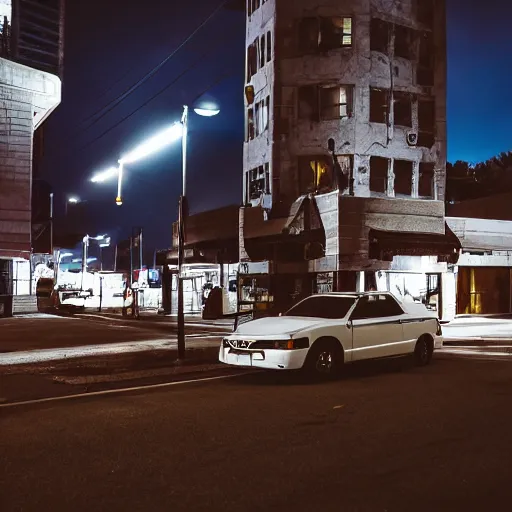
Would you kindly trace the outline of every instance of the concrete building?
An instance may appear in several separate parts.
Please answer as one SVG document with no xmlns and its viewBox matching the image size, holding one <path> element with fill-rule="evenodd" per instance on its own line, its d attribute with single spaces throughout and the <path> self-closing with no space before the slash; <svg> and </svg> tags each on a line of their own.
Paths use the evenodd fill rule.
<svg viewBox="0 0 512 512">
<path fill-rule="evenodd" d="M 63 53 L 63 0 L 0 0 L 0 296 L 31 294 L 30 274 L 30 258 L 32 251 L 31 222 L 32 164 L 34 131 L 45 121 L 61 101 L 61 80 Z"/>
<path fill-rule="evenodd" d="M 406 272 L 440 275 L 447 270 L 447 262 L 456 261 L 461 244 L 446 225 L 444 206 L 446 162 L 446 37 L 445 0 L 247 0 L 246 125 L 246 141 L 244 145 L 244 206 L 240 211 L 240 259 L 247 274 L 246 283 L 257 303 L 259 294 L 277 301 L 277 294 L 286 293 L 282 301 L 320 290 L 349 290 L 384 287 L 377 273 Z"/>
</svg>

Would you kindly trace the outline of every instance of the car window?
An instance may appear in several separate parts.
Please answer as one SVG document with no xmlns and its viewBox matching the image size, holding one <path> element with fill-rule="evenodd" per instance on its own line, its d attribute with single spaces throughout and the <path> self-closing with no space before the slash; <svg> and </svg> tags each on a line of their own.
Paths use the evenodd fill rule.
<svg viewBox="0 0 512 512">
<path fill-rule="evenodd" d="M 284 316 L 294 316 L 309 317 L 331 319 L 341 319 L 346 316 L 355 302 L 355 298 L 350 297 L 322 296 L 311 296 L 297 304 L 284 314 Z"/>
<path fill-rule="evenodd" d="M 382 304 L 382 309 L 386 314 L 381 316 L 395 316 L 402 315 L 404 312 L 397 302 L 392 297 L 388 296 L 384 296 L 384 300 Z"/>
<path fill-rule="evenodd" d="M 402 310 L 396 301 L 391 297 L 384 295 L 373 295 L 361 298 L 356 307 L 352 316 L 352 320 L 377 318 L 395 316 L 403 314 Z"/>
</svg>

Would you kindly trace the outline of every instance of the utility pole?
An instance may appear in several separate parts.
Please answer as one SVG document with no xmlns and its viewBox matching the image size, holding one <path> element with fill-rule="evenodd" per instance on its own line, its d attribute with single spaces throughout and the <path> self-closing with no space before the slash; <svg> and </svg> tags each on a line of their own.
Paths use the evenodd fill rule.
<svg viewBox="0 0 512 512">
<path fill-rule="evenodd" d="M 53 244 L 54 220 L 54 196 L 53 192 L 51 193 L 50 194 L 50 253 L 53 257 L 54 242 Z"/>
<path fill-rule="evenodd" d="M 140 266 L 140 270 L 142 270 L 143 262 L 143 230 L 141 226 L 139 229 L 139 254 Z"/>
<path fill-rule="evenodd" d="M 182 194 L 179 201 L 178 226 L 178 305 L 178 316 L 177 320 L 178 334 L 177 340 L 178 344 L 178 359 L 183 360 L 185 357 L 185 332 L 184 309 L 184 295 L 182 269 L 184 261 L 184 222 L 186 195 L 186 185 L 187 153 L 188 111 L 188 106 L 184 106 L 182 118 L 182 125 L 183 129 L 182 134 Z"/>
</svg>

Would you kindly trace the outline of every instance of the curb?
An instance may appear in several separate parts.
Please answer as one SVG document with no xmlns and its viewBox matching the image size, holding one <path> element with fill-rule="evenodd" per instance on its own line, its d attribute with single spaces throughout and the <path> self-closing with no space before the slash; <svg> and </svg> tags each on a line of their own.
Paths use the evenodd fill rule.
<svg viewBox="0 0 512 512">
<path fill-rule="evenodd" d="M 451 338 L 443 340 L 443 346 L 463 347 L 465 346 L 469 347 L 474 346 L 503 346 L 512 347 L 512 338 L 481 338 L 476 337 L 472 338 Z"/>
</svg>

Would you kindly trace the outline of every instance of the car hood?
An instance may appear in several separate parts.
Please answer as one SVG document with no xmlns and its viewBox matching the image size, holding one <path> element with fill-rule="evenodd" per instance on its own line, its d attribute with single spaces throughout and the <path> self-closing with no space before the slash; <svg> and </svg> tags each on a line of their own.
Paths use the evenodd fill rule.
<svg viewBox="0 0 512 512">
<path fill-rule="evenodd" d="M 315 326 L 327 320 L 319 318 L 293 317 L 286 317 L 268 317 L 255 320 L 240 325 L 234 334 L 261 336 L 294 334 L 295 333 Z"/>
</svg>

